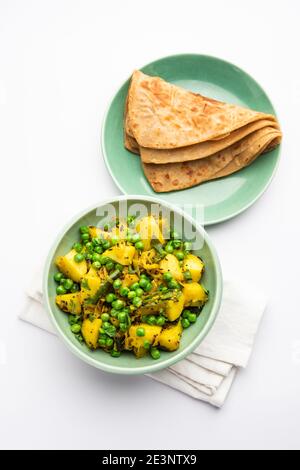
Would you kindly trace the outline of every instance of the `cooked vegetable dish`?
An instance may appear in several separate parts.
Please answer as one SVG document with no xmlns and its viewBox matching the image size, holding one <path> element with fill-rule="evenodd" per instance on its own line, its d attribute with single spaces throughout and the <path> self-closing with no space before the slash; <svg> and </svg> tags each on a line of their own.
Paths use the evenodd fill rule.
<svg viewBox="0 0 300 470">
<path fill-rule="evenodd" d="M 93 350 L 100 348 L 114 357 L 119 357 L 124 350 L 132 351 L 138 359 L 148 354 L 155 360 L 160 358 L 160 350 L 175 351 L 179 346 L 183 330 L 193 325 L 196 321 L 208 299 L 208 292 L 200 283 L 204 268 L 204 263 L 200 258 L 191 252 L 191 243 L 180 240 L 178 234 L 171 230 L 168 241 L 163 235 L 164 220 L 149 216 L 137 220 L 132 216 L 128 216 L 126 221 L 116 220 L 102 228 L 91 226 L 80 226 L 80 241 L 76 241 L 68 253 L 55 259 L 58 272 L 53 276 L 56 283 L 56 302 L 61 311 L 67 312 L 71 331 L 80 342 L 85 342 L 88 347 Z"/>
</svg>

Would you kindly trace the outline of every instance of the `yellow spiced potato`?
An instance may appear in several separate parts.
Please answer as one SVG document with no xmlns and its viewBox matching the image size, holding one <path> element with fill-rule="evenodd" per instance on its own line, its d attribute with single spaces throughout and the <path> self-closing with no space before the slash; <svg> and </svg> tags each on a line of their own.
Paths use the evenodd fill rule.
<svg viewBox="0 0 300 470">
<path fill-rule="evenodd" d="M 145 217 L 136 225 L 136 229 L 140 236 L 143 241 L 145 250 L 150 250 L 151 246 L 151 240 L 158 240 L 162 244 L 164 244 L 164 240 L 160 226 L 159 222 L 152 216 Z"/>
<path fill-rule="evenodd" d="M 126 274 L 123 279 L 122 283 L 124 287 L 129 287 L 133 284 L 139 281 L 139 277 L 135 274 Z"/>
<path fill-rule="evenodd" d="M 91 319 L 87 318 L 83 320 L 83 321 L 81 329 L 82 335 L 87 345 L 92 349 L 96 349 L 98 346 L 98 341 L 100 332 L 99 331 L 102 323 L 102 319 L 96 318 Z"/>
<path fill-rule="evenodd" d="M 201 311 L 208 299 L 208 292 L 199 282 L 204 272 L 204 263 L 200 258 L 191 252 L 191 243 L 183 241 L 174 230 L 169 230 L 168 222 L 152 215 L 138 219 L 130 215 L 124 220 L 115 219 L 101 228 L 89 225 L 80 227 L 78 237 L 66 255 L 57 258 L 56 263 L 58 270 L 53 277 L 56 284 L 56 304 L 63 312 L 67 313 L 71 331 L 77 340 L 92 350 L 99 349 L 115 358 L 123 354 L 133 354 L 138 358 L 148 355 L 154 360 L 158 360 L 163 350 L 165 355 L 179 349 L 182 332 L 196 323 Z M 170 234 L 168 239 L 163 238 L 162 228 L 165 234 Z"/>
<path fill-rule="evenodd" d="M 81 292 L 80 290 L 81 300 L 82 304 L 85 304 L 87 300 L 93 298 L 97 293 L 101 285 L 101 280 L 97 273 L 97 271 L 92 267 L 91 267 L 88 273 L 84 276 L 83 277 L 81 281 Z"/>
<path fill-rule="evenodd" d="M 70 294 L 57 295 L 56 298 L 56 303 L 59 307 L 59 308 L 65 312 L 75 315 L 80 315 L 82 309 L 81 302 L 80 293 L 68 293 Z"/>
<path fill-rule="evenodd" d="M 160 265 L 160 271 L 163 273 L 170 273 L 173 277 L 175 279 L 178 281 L 182 281 L 184 277 L 183 278 L 183 273 L 179 264 L 179 262 L 177 258 L 172 254 L 168 254 L 165 258 L 161 260 Z"/>
<path fill-rule="evenodd" d="M 56 264 L 59 270 L 66 276 L 72 280 L 76 282 L 80 282 L 80 281 L 87 271 L 87 263 L 85 259 L 77 263 L 74 259 L 78 253 L 73 249 L 64 256 L 61 256 L 56 259 Z"/>
<path fill-rule="evenodd" d="M 177 350 L 180 344 L 180 341 L 183 329 L 181 322 L 179 321 L 175 326 L 171 326 L 163 330 L 159 338 L 159 345 L 163 348 L 169 351 L 173 351 Z"/>
<path fill-rule="evenodd" d="M 151 346 L 157 346 L 162 328 L 158 326 L 141 323 L 140 324 L 131 326 L 126 336 L 125 343 L 125 348 L 128 350 L 133 350 L 137 357 L 141 357 L 145 355 Z M 139 329 L 143 334 L 139 337 Z"/>
<path fill-rule="evenodd" d="M 173 322 L 179 318 L 184 308 L 185 303 L 185 299 L 184 294 L 180 292 L 176 299 L 167 301 L 166 308 L 165 312 L 167 317 L 170 322 Z"/>
<path fill-rule="evenodd" d="M 125 246 L 114 246 L 110 248 L 103 253 L 103 255 L 109 258 L 113 261 L 122 265 L 127 266 L 131 265 L 136 251 L 134 246 L 129 246 L 123 245 Z"/>
<path fill-rule="evenodd" d="M 203 273 L 204 265 L 200 258 L 192 254 L 188 254 L 184 260 L 184 262 L 183 267 L 185 272 L 190 272 L 192 281 L 197 282 L 201 279 L 202 273 Z"/>
<path fill-rule="evenodd" d="M 198 307 L 205 303 L 208 299 L 208 296 L 206 290 L 199 284 L 195 282 L 193 282 L 188 284 L 184 284 L 183 293 L 185 300 L 185 306 L 193 306 Z"/>
</svg>

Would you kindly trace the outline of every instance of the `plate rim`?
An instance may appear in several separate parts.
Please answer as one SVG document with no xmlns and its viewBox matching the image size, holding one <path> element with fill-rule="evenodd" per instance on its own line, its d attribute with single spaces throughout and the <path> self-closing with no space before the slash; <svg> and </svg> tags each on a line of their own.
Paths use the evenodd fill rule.
<svg viewBox="0 0 300 470">
<path fill-rule="evenodd" d="M 277 149 L 278 153 L 274 167 L 266 183 L 254 198 L 250 202 L 239 209 L 227 215 L 213 219 L 205 220 L 205 204 L 204 207 L 204 220 L 200 223 L 204 226 L 209 226 L 214 225 L 233 219 L 253 206 L 263 195 L 267 191 L 274 179 L 278 169 L 281 159 L 281 153 L 282 142 Z M 260 88 L 271 105 L 274 116 L 278 117 L 278 114 L 268 94 L 258 81 L 251 76 L 250 74 L 240 67 L 231 62 L 216 56 L 206 54 L 192 53 L 179 53 L 161 57 L 146 64 L 138 68 L 139 71 L 162 60 L 173 58 L 179 58 L 184 56 L 188 56 L 200 58 L 204 58 L 224 63 L 240 71 L 245 75 Z M 106 167 L 115 184 L 124 195 L 131 195 L 132 193 L 125 190 L 121 183 L 117 180 L 111 167 L 109 161 L 105 146 L 105 141 L 104 137 L 106 124 L 108 116 L 112 103 L 119 92 L 126 84 L 130 80 L 130 76 L 122 82 L 110 99 L 103 116 L 101 128 L 101 150 Z M 169 202 L 160 195 L 166 193 L 161 193 L 156 196 L 148 195 L 147 196 L 161 198 L 165 202 Z M 181 207 L 173 202 L 171 202 L 174 206 Z M 221 181 L 224 178 L 220 178 Z M 142 194 L 140 196 L 146 196 Z"/>
</svg>

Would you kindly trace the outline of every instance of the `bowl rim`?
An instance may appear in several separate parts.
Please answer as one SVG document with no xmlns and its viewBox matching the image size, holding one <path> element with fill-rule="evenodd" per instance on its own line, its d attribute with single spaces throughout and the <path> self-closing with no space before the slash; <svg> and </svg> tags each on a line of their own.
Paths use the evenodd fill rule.
<svg viewBox="0 0 300 470">
<path fill-rule="evenodd" d="M 144 64 L 140 67 L 136 67 L 139 71 L 158 62 L 174 58 L 190 57 L 203 58 L 220 62 L 241 72 L 253 82 L 263 93 L 267 99 L 272 109 L 273 113 L 278 119 L 280 123 L 280 117 L 271 100 L 265 88 L 247 71 L 229 60 L 224 59 L 220 57 L 209 54 L 203 54 L 195 52 L 181 52 L 183 53 L 172 54 L 163 56 Z M 108 154 L 106 150 L 105 133 L 108 118 L 113 102 L 117 95 L 123 87 L 130 83 L 131 74 L 129 77 L 122 81 L 118 88 L 116 88 L 115 92 L 108 101 L 103 117 L 101 127 L 101 149 L 106 167 L 117 188 L 125 195 L 129 195 L 123 186 L 121 182 L 117 179 L 112 170 Z M 235 218 L 253 206 L 264 194 L 269 188 L 275 177 L 281 162 L 282 152 L 282 142 L 279 147 L 279 151 L 275 165 L 269 179 L 266 183 L 256 195 L 256 196 L 245 205 L 231 214 L 226 215 L 205 221 L 205 226 L 211 226 L 219 224 Z"/>
<path fill-rule="evenodd" d="M 194 351 L 207 335 L 214 323 L 219 312 L 222 299 L 223 287 L 223 280 L 221 267 L 218 255 L 207 233 L 202 226 L 197 223 L 191 216 L 176 206 L 154 197 L 137 195 L 124 195 L 106 199 L 85 209 L 73 217 L 63 228 L 57 236 L 49 252 L 44 266 L 43 277 L 43 304 L 54 328 L 69 350 L 83 361 L 96 368 L 106 372 L 125 375 L 139 375 L 152 373 L 166 368 L 178 362 Z M 78 348 L 66 335 L 63 330 L 59 325 L 52 310 L 49 299 L 48 282 L 50 266 L 53 261 L 54 254 L 59 244 L 66 233 L 78 220 L 88 213 L 106 204 L 119 202 L 123 200 L 138 200 L 157 203 L 182 216 L 190 222 L 201 234 L 204 238 L 212 254 L 214 260 L 216 272 L 216 292 L 214 297 L 210 315 L 208 320 L 204 327 L 192 342 L 184 349 L 172 355 L 162 362 L 154 362 L 140 368 L 118 366 L 117 361 L 115 365 L 110 365 L 103 363 L 97 359 L 91 358 Z"/>
</svg>

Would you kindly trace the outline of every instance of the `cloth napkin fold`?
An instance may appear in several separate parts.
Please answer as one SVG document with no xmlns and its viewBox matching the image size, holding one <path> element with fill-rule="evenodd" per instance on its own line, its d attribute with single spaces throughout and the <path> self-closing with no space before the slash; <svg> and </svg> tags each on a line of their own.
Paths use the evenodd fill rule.
<svg viewBox="0 0 300 470">
<path fill-rule="evenodd" d="M 209 334 L 197 349 L 185 359 L 167 369 L 148 375 L 153 379 L 216 407 L 222 407 L 228 395 L 235 378 L 238 368 L 246 368 L 253 348 L 256 333 L 266 306 L 266 298 L 257 288 L 250 284 L 238 281 L 225 281 L 222 302 L 219 314 Z M 28 301 L 26 307 L 19 317 L 24 320 L 49 332 L 57 334 L 43 306 L 43 297 L 41 283 L 42 275 L 38 272 L 27 289 Z"/>
</svg>

